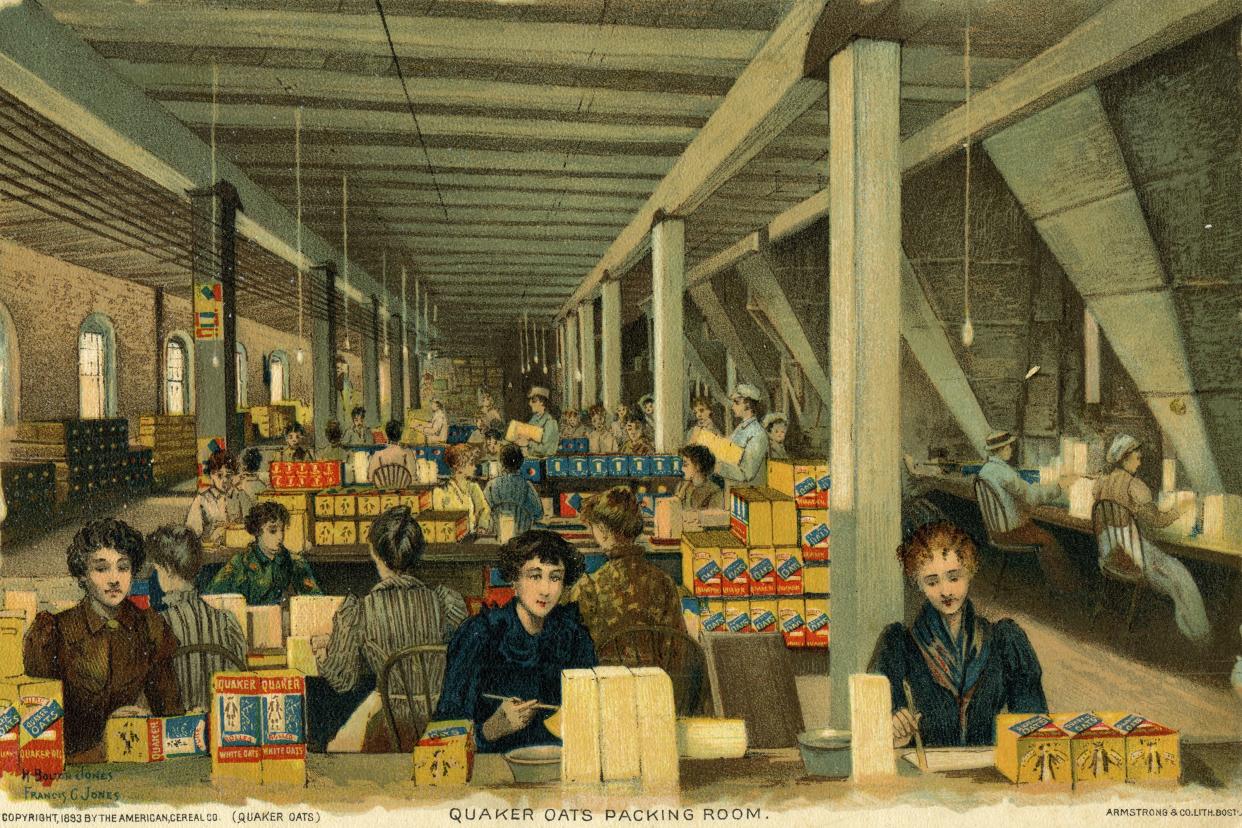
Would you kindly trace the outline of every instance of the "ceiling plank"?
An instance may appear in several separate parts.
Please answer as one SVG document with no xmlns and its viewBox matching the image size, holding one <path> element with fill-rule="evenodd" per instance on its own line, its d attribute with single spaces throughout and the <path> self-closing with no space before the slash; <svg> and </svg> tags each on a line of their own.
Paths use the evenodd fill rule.
<svg viewBox="0 0 1242 828">
<path fill-rule="evenodd" d="M 351 184 L 367 187 L 380 186 L 396 191 L 433 187 L 436 183 L 441 187 L 482 188 L 497 190 L 577 192 L 604 194 L 626 194 L 646 197 L 658 182 L 659 176 L 643 177 L 607 178 L 545 174 L 516 175 L 481 171 L 470 173 L 438 172 L 433 178 L 428 172 L 408 170 L 361 169 L 348 171 Z M 254 180 L 270 187 L 289 187 L 295 184 L 295 172 L 287 167 L 262 169 L 251 166 L 248 171 Z M 326 185 L 339 188 L 342 172 L 304 169 L 301 179 L 304 188 Z"/>
<path fill-rule="evenodd" d="M 530 110 L 575 116 L 587 106 L 593 115 L 649 118 L 654 116 L 708 118 L 721 100 L 718 96 L 576 87 L 461 78 L 406 77 L 411 99 L 418 112 L 428 107 L 501 110 Z M 380 76 L 337 71 L 226 65 L 220 66 L 220 98 L 235 95 L 291 97 L 305 101 L 332 99 L 358 104 L 407 105 L 398 78 L 390 74 Z M 198 64 L 145 63 L 113 59 L 112 66 L 159 101 L 180 94 L 201 94 L 210 92 L 211 74 L 209 66 Z"/>
<path fill-rule="evenodd" d="M 423 114 L 418 119 L 423 138 L 443 137 L 595 142 L 626 144 L 685 144 L 694 138 L 697 128 L 651 124 L 575 122 L 570 120 L 485 117 L 476 115 Z M 342 131 L 355 132 L 392 133 L 400 136 L 413 135 L 413 124 L 407 111 L 380 111 L 346 108 L 304 107 L 302 120 L 305 133 Z M 292 125 L 292 107 L 258 104 L 219 104 L 217 128 L 241 127 L 269 129 L 276 126 Z M 180 120 L 193 127 L 211 126 L 213 105 L 208 101 L 165 101 L 163 105 Z"/>
<path fill-rule="evenodd" d="M 520 22 L 437 17 L 388 15 L 388 27 L 399 55 L 501 65 L 594 67 L 601 66 L 616 70 L 656 71 L 734 77 L 762 44 L 763 32 Z M 59 21 L 73 27 L 89 41 L 142 40 L 163 44 L 203 46 L 205 32 L 211 32 L 211 46 L 223 48 L 280 49 L 320 49 L 387 57 L 390 49 L 377 16 L 308 13 L 201 6 L 182 8 L 131 3 L 127 0 L 45 0 Z"/>
<path fill-rule="evenodd" d="M 925 168 L 957 151 L 965 140 L 982 139 L 1088 87 L 1100 79 L 1162 51 L 1242 13 L 1242 0 L 1181 0 L 1177 2 L 1153 3 L 1148 0 L 1114 0 L 1047 50 L 1018 67 L 997 82 L 972 97 L 970 119 L 963 105 L 902 141 L 901 158 L 903 173 L 909 174 Z"/>
</svg>

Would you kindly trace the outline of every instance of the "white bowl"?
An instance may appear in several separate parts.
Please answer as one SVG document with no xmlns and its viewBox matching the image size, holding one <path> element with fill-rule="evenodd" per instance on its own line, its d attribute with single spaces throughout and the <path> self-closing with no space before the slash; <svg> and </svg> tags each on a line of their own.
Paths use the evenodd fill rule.
<svg viewBox="0 0 1242 828">
<path fill-rule="evenodd" d="M 503 755 L 512 773 L 515 781 L 520 784 L 537 784 L 553 782 L 560 780 L 561 747 L 556 745 L 542 745 L 517 748 Z"/>
</svg>

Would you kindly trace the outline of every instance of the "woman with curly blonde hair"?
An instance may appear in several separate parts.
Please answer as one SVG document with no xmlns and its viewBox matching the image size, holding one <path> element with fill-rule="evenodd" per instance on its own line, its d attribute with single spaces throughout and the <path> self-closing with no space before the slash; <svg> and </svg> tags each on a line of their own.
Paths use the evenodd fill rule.
<svg viewBox="0 0 1242 828">
<path fill-rule="evenodd" d="M 962 529 L 945 521 L 921 526 L 896 552 L 905 574 L 927 599 L 913 625 L 889 624 L 880 637 L 871 671 L 888 677 L 891 687 L 895 747 L 904 746 L 919 729 L 927 746 L 986 745 L 995 744 L 994 724 L 997 713 L 1045 713 L 1048 709 L 1042 685 L 1040 663 L 1024 631 L 1010 618 L 993 623 L 977 614 L 967 594 L 980 562 L 974 543 Z M 909 681 L 918 714 L 908 709 L 903 684 Z"/>
</svg>

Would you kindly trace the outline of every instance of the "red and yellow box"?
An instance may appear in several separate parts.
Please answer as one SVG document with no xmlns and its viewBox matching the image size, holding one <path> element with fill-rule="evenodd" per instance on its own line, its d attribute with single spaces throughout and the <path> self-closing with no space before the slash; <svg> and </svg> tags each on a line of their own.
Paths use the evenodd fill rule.
<svg viewBox="0 0 1242 828">
<path fill-rule="evenodd" d="M 721 562 L 719 542 L 715 532 L 691 532 L 683 535 L 681 545 L 683 574 L 682 581 L 695 596 L 708 597 L 720 597 L 722 593 Z"/>
<path fill-rule="evenodd" d="M 828 509 L 817 509 L 811 510 L 799 509 L 798 516 L 800 543 L 805 561 L 830 561 L 830 538 L 831 534 Z"/>
<path fill-rule="evenodd" d="M 802 598 L 780 598 L 777 602 L 777 612 L 779 628 L 785 640 L 786 646 L 800 648 L 806 646 L 805 604 Z"/>
<path fill-rule="evenodd" d="M 804 598 L 806 626 L 805 646 L 809 648 L 827 648 L 830 643 L 830 599 L 825 596 L 808 596 Z"/>
<path fill-rule="evenodd" d="M 287 462 L 273 460 L 269 468 L 270 485 L 273 489 L 304 490 L 319 490 L 342 485 L 342 463 L 333 461 Z"/>
<path fill-rule="evenodd" d="M 45 786 L 49 785 L 63 773 L 65 764 L 63 725 L 63 687 L 60 681 L 21 675 L 0 679 L 0 774 L 28 774 Z"/>
<path fill-rule="evenodd" d="M 776 596 L 775 550 L 770 547 L 753 547 L 747 551 L 749 566 L 750 595 L 755 596 Z"/>
<path fill-rule="evenodd" d="M 750 616 L 750 600 L 731 600 L 725 599 L 724 604 L 725 630 L 734 633 L 749 633 L 754 632 Z"/>
<path fill-rule="evenodd" d="M 259 673 L 258 691 L 262 700 L 263 712 L 262 739 L 260 749 L 262 784 L 267 785 L 279 784 L 301 786 L 306 785 L 306 699 L 305 676 L 297 670 L 267 670 Z"/>
<path fill-rule="evenodd" d="M 793 545 L 798 543 L 798 527 L 795 503 L 793 498 L 766 487 L 738 487 L 730 491 L 730 531 L 749 547 Z"/>
<path fill-rule="evenodd" d="M 828 507 L 828 491 L 830 482 L 828 461 L 820 459 L 795 459 L 791 460 L 768 460 L 768 486 L 776 491 L 794 498 L 799 508 L 816 509 L 824 509 Z"/>
<path fill-rule="evenodd" d="M 725 603 L 723 599 L 713 598 L 701 602 L 701 627 L 704 632 L 722 632 L 727 631 L 725 609 Z"/>
<path fill-rule="evenodd" d="M 745 597 L 751 594 L 748 550 L 743 543 L 728 533 L 718 532 L 714 534 L 720 546 L 721 580 L 721 593 L 723 597 Z"/>
<path fill-rule="evenodd" d="M 800 595 L 804 594 L 803 577 L 803 563 L 801 550 L 798 546 L 775 547 L 774 552 L 776 591 L 777 596 L 787 596 Z"/>
<path fill-rule="evenodd" d="M 1176 783 L 1180 781 L 1182 765 L 1180 753 L 1180 737 L 1178 731 L 1135 714 L 1099 713 L 1100 717 L 1111 723 L 1112 727 L 1125 735 L 1126 781 L 1138 783 Z"/>
<path fill-rule="evenodd" d="M 778 603 L 775 599 L 751 599 L 750 604 L 750 618 L 753 631 L 757 633 L 776 633 L 779 629 L 779 620 L 777 615 Z"/>
</svg>

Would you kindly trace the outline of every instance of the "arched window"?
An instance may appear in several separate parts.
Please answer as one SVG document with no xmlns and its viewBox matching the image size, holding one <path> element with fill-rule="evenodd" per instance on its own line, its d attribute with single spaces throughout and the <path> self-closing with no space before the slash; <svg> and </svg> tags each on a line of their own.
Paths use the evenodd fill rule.
<svg viewBox="0 0 1242 828">
<path fill-rule="evenodd" d="M 166 414 L 179 415 L 193 413 L 193 357 L 188 337 L 179 333 L 171 335 L 167 341 L 165 351 L 165 386 Z"/>
<path fill-rule="evenodd" d="M 0 426 L 15 424 L 18 420 L 20 384 L 18 370 L 19 363 L 16 330 L 11 317 L 6 307 L 0 303 Z"/>
<path fill-rule="evenodd" d="M 289 397 L 289 363 L 287 355 L 282 351 L 274 351 L 269 354 L 268 361 L 268 382 L 270 390 L 270 403 L 275 404 L 281 403 Z"/>
<path fill-rule="evenodd" d="M 247 352 L 245 347 L 242 343 L 236 342 L 236 382 L 237 408 L 240 409 L 249 407 L 248 398 L 248 380 L 247 376 L 248 364 Z"/>
<path fill-rule="evenodd" d="M 116 410 L 116 347 L 114 326 L 104 314 L 94 313 L 87 317 L 79 329 L 79 360 L 80 414 L 83 419 L 95 419 L 115 416 Z"/>
</svg>

